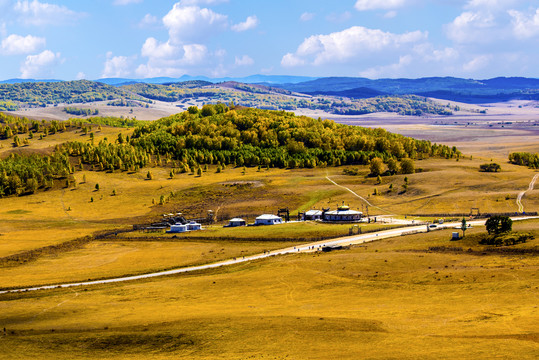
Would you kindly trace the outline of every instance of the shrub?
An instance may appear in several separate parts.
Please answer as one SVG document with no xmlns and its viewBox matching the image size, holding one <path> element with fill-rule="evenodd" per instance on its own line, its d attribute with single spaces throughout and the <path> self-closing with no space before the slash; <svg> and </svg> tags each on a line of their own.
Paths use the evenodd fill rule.
<svg viewBox="0 0 539 360">
<path fill-rule="evenodd" d="M 495 163 L 488 163 L 480 165 L 480 171 L 485 172 L 498 172 L 501 168 L 501 166 L 499 164 Z"/>
</svg>

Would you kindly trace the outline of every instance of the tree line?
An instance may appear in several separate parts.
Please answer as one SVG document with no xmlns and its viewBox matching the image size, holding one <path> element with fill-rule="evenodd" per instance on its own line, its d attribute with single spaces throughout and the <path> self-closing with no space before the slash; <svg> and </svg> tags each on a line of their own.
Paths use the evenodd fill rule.
<svg viewBox="0 0 539 360">
<path fill-rule="evenodd" d="M 514 164 L 518 165 L 525 166 L 535 169 L 539 168 L 539 153 L 518 152 L 514 152 L 509 154 L 509 161 Z"/>
</svg>

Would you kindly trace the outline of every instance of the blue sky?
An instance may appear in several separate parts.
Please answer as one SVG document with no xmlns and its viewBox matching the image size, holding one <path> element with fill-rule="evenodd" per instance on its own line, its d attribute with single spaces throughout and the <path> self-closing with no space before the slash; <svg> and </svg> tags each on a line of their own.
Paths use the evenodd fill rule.
<svg viewBox="0 0 539 360">
<path fill-rule="evenodd" d="M 211 77 L 246 76 L 253 74 L 323 76 L 362 76 L 372 78 L 398 77 L 453 76 L 476 79 L 503 76 L 539 77 L 539 4 L 537 0 L 314 0 L 71 0 L 0 0 L 0 79 L 16 78 L 95 79 L 106 77 L 142 78 L 163 76 L 202 75 Z"/>
</svg>

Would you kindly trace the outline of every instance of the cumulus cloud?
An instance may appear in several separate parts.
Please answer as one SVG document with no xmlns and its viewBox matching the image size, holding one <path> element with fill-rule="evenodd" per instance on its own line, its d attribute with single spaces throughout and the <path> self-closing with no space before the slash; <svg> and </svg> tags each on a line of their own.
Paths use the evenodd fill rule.
<svg viewBox="0 0 539 360">
<path fill-rule="evenodd" d="M 130 76 L 132 72 L 131 69 L 133 65 L 134 57 L 118 56 L 114 56 L 111 52 L 107 53 L 107 58 L 104 65 L 104 69 L 102 73 L 102 78 L 117 78 Z"/>
<path fill-rule="evenodd" d="M 149 37 L 145 42 L 142 47 L 141 52 L 142 56 L 146 57 L 165 58 L 171 58 L 178 55 L 179 47 L 170 44 L 170 42 L 161 43 L 153 37 Z"/>
<path fill-rule="evenodd" d="M 211 34 L 223 30 L 227 25 L 227 16 L 215 12 L 207 8 L 201 8 L 197 6 L 184 6 L 180 3 L 176 3 L 170 11 L 163 17 L 163 24 L 168 28 L 171 41 L 181 43 L 195 42 L 205 38 Z"/>
<path fill-rule="evenodd" d="M 453 20 L 454 21 L 446 26 L 446 34 L 448 38 L 458 43 L 489 42 L 500 39 L 493 36 L 493 32 L 498 28 L 496 20 L 493 14 L 481 11 L 477 12 L 466 11 L 462 13 Z"/>
<path fill-rule="evenodd" d="M 285 55 L 282 59 L 281 64 L 288 67 L 302 65 L 306 63 L 311 63 L 314 65 L 321 65 L 329 63 L 341 63 L 356 59 L 356 58 L 369 56 L 369 54 L 379 52 L 383 50 L 397 50 L 402 46 L 408 46 L 423 40 L 427 39 L 427 34 L 420 31 L 409 32 L 401 34 L 396 34 L 375 29 L 370 29 L 358 26 L 354 26 L 343 31 L 333 33 L 326 35 L 314 35 L 304 40 L 299 46 L 294 54 L 290 53 Z"/>
<path fill-rule="evenodd" d="M 244 55 L 241 57 L 236 56 L 235 59 L 235 65 L 240 66 L 247 66 L 252 65 L 254 64 L 254 60 L 250 57 L 248 55 Z"/>
<path fill-rule="evenodd" d="M 526 39 L 534 37 L 539 35 L 539 8 L 537 8 L 535 12 L 529 15 L 519 11 L 515 10 L 509 10 L 508 13 L 512 19 L 512 24 L 513 34 L 519 39 Z"/>
<path fill-rule="evenodd" d="M 87 75 L 83 72 L 78 72 L 76 76 L 76 80 L 83 80 L 87 79 Z"/>
<path fill-rule="evenodd" d="M 305 65 L 305 61 L 299 57 L 291 53 L 286 53 L 283 57 L 281 61 L 281 65 L 285 67 L 292 67 L 301 66 Z"/>
<path fill-rule="evenodd" d="M 13 34 L 2 40 L 1 46 L 3 54 L 8 55 L 16 55 L 34 53 L 40 48 L 44 47 L 46 43 L 45 38 L 37 37 L 31 35 L 23 36 Z"/>
<path fill-rule="evenodd" d="M 407 2 L 407 0 L 357 0 L 355 6 L 358 11 L 374 10 L 381 9 L 393 9 L 398 8 L 404 6 Z"/>
<path fill-rule="evenodd" d="M 241 32 L 255 28 L 259 23 L 258 17 L 254 16 L 249 16 L 245 21 L 234 25 L 231 28 L 232 30 L 237 32 Z"/>
<path fill-rule="evenodd" d="M 40 26 L 47 25 L 61 25 L 69 23 L 72 23 L 83 15 L 83 14 L 73 11 L 66 7 L 53 4 L 39 2 L 38 0 L 31 1 L 17 1 L 14 6 L 14 10 L 19 16 L 20 21 L 28 25 Z"/>
<path fill-rule="evenodd" d="M 114 0 L 113 4 L 116 5 L 122 6 L 125 5 L 133 4 L 137 3 L 140 3 L 144 0 Z"/>
<path fill-rule="evenodd" d="M 61 53 L 54 53 L 50 50 L 46 50 L 36 55 L 31 55 L 27 56 L 24 62 L 21 66 L 21 78 L 27 78 L 49 76 L 53 74 L 53 68 L 62 62 Z"/>
</svg>

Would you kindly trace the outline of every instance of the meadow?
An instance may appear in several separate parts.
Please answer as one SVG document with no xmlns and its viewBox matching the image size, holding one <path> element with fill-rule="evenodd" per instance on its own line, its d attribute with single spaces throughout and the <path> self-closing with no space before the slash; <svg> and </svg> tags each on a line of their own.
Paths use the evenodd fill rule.
<svg viewBox="0 0 539 360">
<path fill-rule="evenodd" d="M 537 302 L 537 239 L 539 220 L 515 223 L 515 230 L 531 232 L 536 239 L 509 248 L 505 254 L 477 244 L 485 228 L 469 229 L 465 239 L 450 243 L 451 230 L 393 238 L 330 253 L 287 255 L 219 269 L 143 281 L 0 296 L 0 341 L 0 359 L 53 358 L 57 359 L 94 358 L 285 359 L 491 358 L 533 359 L 539 357 Z M 535 138 L 522 137 L 491 145 L 491 139 L 460 142 L 471 150 L 458 159 L 433 158 L 415 161 L 417 173 L 368 178 L 369 166 L 349 166 L 291 169 L 229 166 L 219 173 L 213 164 L 199 176 L 188 172 L 170 177 L 171 164 L 165 163 L 133 171 L 94 171 L 88 168 L 74 173 L 76 185 L 69 188 L 59 186 L 31 195 L 0 198 L 0 289 L 107 278 L 205 263 L 263 252 L 327 237 L 347 235 L 350 226 L 295 222 L 274 227 L 222 228 L 229 218 L 240 216 L 252 223 L 257 215 L 288 207 L 292 215 L 314 208 L 334 208 L 343 203 L 378 218 L 378 223 L 361 225 L 365 231 L 393 225 L 379 222 L 391 215 L 394 219 L 437 220 L 440 214 L 468 214 L 473 207 L 484 213 L 517 211 L 516 196 L 527 188 L 536 171 L 507 163 L 506 151 L 517 143 L 522 148 L 533 149 Z M 188 218 L 205 218 L 211 209 L 219 222 L 199 232 L 180 235 L 132 231 L 133 226 L 159 221 L 163 214 L 181 212 Z M 15 149 L 9 140 L 0 140 L 0 157 L 13 152 L 51 152 L 55 145 L 74 139 L 90 141 L 87 135 L 73 131 L 31 140 L 29 145 Z M 95 133 L 95 142 L 132 134 L 133 129 L 105 127 Z M 526 212 L 539 209 L 537 190 L 531 190 L 522 199 Z M 500 173 L 479 172 L 479 165 L 493 161 L 502 165 Z M 326 177 L 364 197 L 370 204 L 330 182 Z M 358 175 L 346 175 L 344 169 L 353 169 Z"/>
<path fill-rule="evenodd" d="M 205 359 L 225 358 L 244 359 L 274 358 L 313 359 L 399 358 L 450 359 L 497 357 L 511 359 L 535 359 L 539 354 L 537 323 L 537 256 L 533 254 L 490 252 L 473 240 L 485 229 L 469 229 L 465 240 L 449 242 L 450 231 L 399 237 L 355 247 L 347 251 L 283 256 L 221 269 L 138 282 L 21 294 L 3 295 L 1 299 L 2 325 L 7 330 L 0 343 L 1 358 L 96 358 L 116 359 L 139 358 L 162 359 L 176 358 Z M 519 222 L 515 229 L 532 232 L 537 236 L 538 220 Z M 513 248 L 538 249 L 537 239 Z"/>
</svg>

